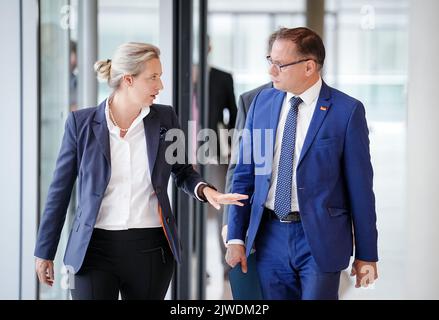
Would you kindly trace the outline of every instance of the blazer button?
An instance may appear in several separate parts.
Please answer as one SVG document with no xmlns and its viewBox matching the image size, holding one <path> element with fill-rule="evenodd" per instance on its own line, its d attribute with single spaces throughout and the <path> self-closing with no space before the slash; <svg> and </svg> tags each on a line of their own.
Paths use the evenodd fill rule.
<svg viewBox="0 0 439 320">
<path fill-rule="evenodd" d="M 161 193 L 161 188 L 159 187 L 157 187 L 156 190 L 155 189 L 157 195 Z"/>
<path fill-rule="evenodd" d="M 168 216 L 166 219 L 166 223 L 169 224 L 170 222 L 170 218 Z"/>
</svg>

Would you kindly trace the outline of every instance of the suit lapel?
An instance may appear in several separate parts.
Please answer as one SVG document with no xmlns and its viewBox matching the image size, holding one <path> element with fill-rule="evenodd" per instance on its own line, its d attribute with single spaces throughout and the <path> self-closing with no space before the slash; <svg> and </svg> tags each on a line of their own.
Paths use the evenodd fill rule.
<svg viewBox="0 0 439 320">
<path fill-rule="evenodd" d="M 330 89 L 325 82 L 322 82 L 322 86 L 318 100 L 314 111 L 313 116 L 308 129 L 302 149 L 298 164 L 297 163 L 297 168 L 299 167 L 301 162 L 305 156 L 311 145 L 326 116 L 332 104 L 331 100 Z"/>
<path fill-rule="evenodd" d="M 106 100 L 104 100 L 98 107 L 93 121 L 92 128 L 93 131 L 101 150 L 105 157 L 110 167 L 111 165 L 110 145 L 109 140 L 109 133 L 105 116 L 105 112 Z"/>
<path fill-rule="evenodd" d="M 160 122 L 157 115 L 156 107 L 152 105 L 150 109 L 150 113 L 143 119 L 144 123 L 145 136 L 146 140 L 149 166 L 151 177 L 153 172 L 154 167 L 157 155 L 160 137 Z"/>
</svg>

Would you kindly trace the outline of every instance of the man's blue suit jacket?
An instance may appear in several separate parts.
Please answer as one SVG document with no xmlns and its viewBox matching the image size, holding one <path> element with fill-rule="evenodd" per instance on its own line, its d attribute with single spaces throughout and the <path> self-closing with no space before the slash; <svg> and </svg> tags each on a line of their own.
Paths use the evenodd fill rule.
<svg viewBox="0 0 439 320">
<path fill-rule="evenodd" d="M 74 272 L 78 271 L 82 264 L 92 233 L 105 191 L 109 182 L 111 171 L 111 164 L 109 135 L 105 115 L 105 100 L 98 107 L 83 109 L 70 113 L 66 122 L 65 131 L 52 182 L 49 189 L 44 213 L 41 221 L 34 256 L 50 260 L 54 259 L 74 183 L 78 176 L 78 203 L 79 203 L 65 252 L 64 260 L 65 266 L 71 266 Z M 167 187 L 171 172 L 177 185 L 190 195 L 194 197 L 194 190 L 197 184 L 203 180 L 191 165 L 179 164 L 170 165 L 165 160 L 165 149 L 173 141 L 166 141 L 165 136 L 168 129 L 179 128 L 178 119 L 172 107 L 155 104 L 150 107 L 150 112 L 144 119 L 145 134 L 147 147 L 147 152 L 152 184 L 158 199 L 162 224 L 171 249 L 176 260 L 180 263 L 180 254 L 181 248 L 175 218 L 172 213 L 167 191 Z"/>
<path fill-rule="evenodd" d="M 353 253 L 353 241 L 355 244 L 355 257 L 360 260 L 371 261 L 378 261 L 375 203 L 373 188 L 373 172 L 370 160 L 368 131 L 364 108 L 361 102 L 327 85 L 323 82 L 315 110 L 304 143 L 296 170 L 298 199 L 303 227 L 314 258 L 322 272 L 335 272 L 346 268 Z M 286 93 L 273 89 L 264 89 L 255 98 L 247 116 L 246 127 L 248 134 L 242 137 L 238 162 L 234 174 L 232 192 L 248 194 L 250 199 L 244 207 L 231 206 L 229 213 L 228 228 L 228 239 L 245 239 L 248 228 L 248 237 L 246 251 L 248 256 L 255 240 L 268 194 L 271 178 L 271 170 L 277 127 L 281 109 Z"/>
</svg>

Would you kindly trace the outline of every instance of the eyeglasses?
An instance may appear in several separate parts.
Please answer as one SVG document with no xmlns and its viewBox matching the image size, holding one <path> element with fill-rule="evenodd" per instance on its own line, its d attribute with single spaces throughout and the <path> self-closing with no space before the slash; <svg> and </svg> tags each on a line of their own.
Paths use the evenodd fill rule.
<svg viewBox="0 0 439 320">
<path fill-rule="evenodd" d="M 276 62 L 273 62 L 271 56 L 266 56 L 267 61 L 270 67 L 273 66 L 276 68 L 277 72 L 281 72 L 282 70 L 282 68 L 294 65 L 310 60 L 314 60 L 315 59 L 306 58 L 308 59 L 303 59 L 293 62 L 285 64 L 280 64 Z"/>
</svg>

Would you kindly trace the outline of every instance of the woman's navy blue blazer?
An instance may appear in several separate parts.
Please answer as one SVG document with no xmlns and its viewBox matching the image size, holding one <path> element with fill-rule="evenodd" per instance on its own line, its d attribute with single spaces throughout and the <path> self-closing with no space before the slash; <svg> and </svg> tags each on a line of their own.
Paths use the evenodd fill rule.
<svg viewBox="0 0 439 320">
<path fill-rule="evenodd" d="M 43 216 L 40 224 L 34 256 L 50 260 L 54 259 L 75 180 L 78 178 L 78 207 L 68 241 L 64 258 L 64 264 L 75 272 L 79 270 L 83 262 L 105 191 L 109 182 L 111 173 L 111 164 L 109 134 L 105 114 L 106 100 L 96 107 L 83 109 L 70 113 L 66 122 L 65 131 L 56 165 L 53 180 L 50 186 Z M 180 262 L 181 245 L 179 240 L 175 218 L 172 212 L 167 192 L 167 186 L 171 173 L 179 189 L 180 187 L 189 195 L 193 196 L 196 185 L 203 180 L 200 176 L 186 160 L 181 164 L 169 164 L 165 159 L 166 147 L 174 142 L 165 140 L 166 132 L 171 129 L 179 128 L 178 119 L 172 107 L 163 105 L 153 104 L 150 108 L 150 113 L 143 119 L 144 123 L 148 159 L 152 184 L 158 199 L 159 206 L 158 210 L 160 214 L 163 228 L 176 261 Z"/>
</svg>

